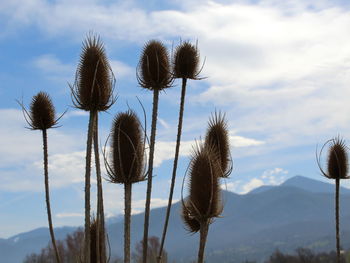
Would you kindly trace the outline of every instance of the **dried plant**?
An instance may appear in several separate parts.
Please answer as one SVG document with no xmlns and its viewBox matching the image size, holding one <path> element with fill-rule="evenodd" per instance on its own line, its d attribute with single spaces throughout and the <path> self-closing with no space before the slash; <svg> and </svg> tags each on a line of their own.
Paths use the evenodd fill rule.
<svg viewBox="0 0 350 263">
<path fill-rule="evenodd" d="M 99 166 L 98 137 L 98 128 L 97 113 L 100 111 L 105 111 L 111 107 L 115 101 L 113 94 L 115 79 L 106 55 L 103 43 L 99 37 L 90 34 L 83 43 L 82 52 L 80 56 L 80 61 L 76 73 L 75 84 L 70 86 L 72 93 L 73 104 L 78 108 L 90 112 L 87 140 L 86 160 L 85 179 L 85 232 L 84 247 L 85 263 L 90 263 L 90 200 L 90 187 L 92 142 L 94 142 L 96 165 L 96 171 L 98 186 L 98 202 L 97 220 L 103 221 L 97 225 L 104 227 L 104 223 L 101 174 Z M 98 242 L 105 244 L 104 229 L 102 229 L 103 236 L 101 238 L 98 236 Z M 102 254 L 105 254 L 105 245 L 102 245 Z"/>
<path fill-rule="evenodd" d="M 160 248 L 158 255 L 158 263 L 162 262 L 161 261 L 161 256 L 165 241 L 170 214 L 174 188 L 175 184 L 177 167 L 180 147 L 182 128 L 185 99 L 187 79 L 198 79 L 199 72 L 199 53 L 197 47 L 186 41 L 180 44 L 176 49 L 172 60 L 173 68 L 173 74 L 174 78 L 181 78 L 182 80 L 181 100 L 180 104 L 178 126 L 177 137 L 176 141 L 175 154 L 173 166 L 171 183 L 167 208 L 165 220 Z"/>
<path fill-rule="evenodd" d="M 114 120 L 111 135 L 111 148 L 109 162 L 105 156 L 105 164 L 109 180 L 112 183 L 124 184 L 125 193 L 124 198 L 125 203 L 124 226 L 124 263 L 130 263 L 130 236 L 131 214 L 132 184 L 138 182 L 145 180 L 144 156 L 145 144 L 145 138 L 143 138 L 142 130 L 139 119 L 133 111 L 129 110 L 128 112 L 118 114 Z"/>
<path fill-rule="evenodd" d="M 64 113 L 58 118 L 55 117 L 55 109 L 50 97 L 46 92 L 40 92 L 34 96 L 31 103 L 29 113 L 26 109 L 22 103 L 18 102 L 22 108 L 24 115 L 26 121 L 32 130 L 42 130 L 43 144 L 44 167 L 45 189 L 46 203 L 48 218 L 49 228 L 52 244 L 54 248 L 56 260 L 58 263 L 61 262 L 54 234 L 51 212 L 50 202 L 49 187 L 48 162 L 48 152 L 47 129 L 55 128 L 57 124 L 59 119 L 63 116 Z"/>
<path fill-rule="evenodd" d="M 221 169 L 221 173 L 220 177 L 227 178 L 230 174 L 232 170 L 232 160 L 230 154 L 229 134 L 228 133 L 227 122 L 224 114 L 219 113 L 215 112 L 211 117 L 208 123 L 208 127 L 205 139 L 205 146 L 208 147 L 213 148 L 214 151 L 220 164 Z"/>
<path fill-rule="evenodd" d="M 189 169 L 189 197 L 183 203 L 183 217 L 185 224 L 189 229 L 190 231 L 194 232 L 198 231 L 198 225 L 199 223 L 200 241 L 198 255 L 198 263 L 204 263 L 204 252 L 209 226 L 213 219 L 221 214 L 223 207 L 221 199 L 221 194 L 219 180 L 221 169 L 216 157 L 214 150 L 201 144 L 196 147 L 193 152 Z"/>
<path fill-rule="evenodd" d="M 158 109 L 159 92 L 164 89 L 170 87 L 173 81 L 172 77 L 170 73 L 168 52 L 165 46 L 160 41 L 150 40 L 145 46 L 142 52 L 137 73 L 137 78 L 141 87 L 152 90 L 153 92 L 153 101 L 152 118 L 150 142 L 150 146 L 148 168 L 147 174 L 148 178 L 147 183 L 147 189 L 145 209 L 145 214 L 143 244 L 143 263 L 146 263 L 147 259 L 147 245 L 148 235 L 149 219 L 151 195 L 152 188 L 153 168 L 154 151 L 155 145 L 156 129 Z"/>
<path fill-rule="evenodd" d="M 316 155 L 317 163 L 322 174 L 324 176 L 330 179 L 334 179 L 336 188 L 335 195 L 335 210 L 336 232 L 336 239 L 337 261 L 339 263 L 340 261 L 340 236 L 339 231 L 340 227 L 339 218 L 339 197 L 340 183 L 340 179 L 349 179 L 350 177 L 348 174 L 348 148 L 343 139 L 338 136 L 338 137 L 328 140 L 322 147 L 319 153 L 316 150 Z M 321 161 L 321 156 L 323 151 L 326 146 L 329 146 L 328 151 L 327 168 L 327 172 L 322 168 Z"/>
</svg>

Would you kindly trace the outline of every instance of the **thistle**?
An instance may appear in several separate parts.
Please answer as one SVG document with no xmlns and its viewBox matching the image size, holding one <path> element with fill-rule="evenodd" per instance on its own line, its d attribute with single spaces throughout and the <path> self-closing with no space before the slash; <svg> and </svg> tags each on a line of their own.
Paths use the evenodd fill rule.
<svg viewBox="0 0 350 263">
<path fill-rule="evenodd" d="M 335 195 L 335 210 L 336 232 L 336 239 L 337 261 L 339 263 L 340 261 L 340 236 L 339 231 L 340 227 L 339 218 L 339 197 L 340 179 L 349 179 L 350 177 L 348 174 L 348 148 L 345 143 L 344 140 L 339 137 L 337 137 L 327 141 L 322 147 L 319 153 L 316 150 L 316 155 L 317 163 L 322 174 L 324 176 L 330 179 L 334 179 L 336 188 Z M 329 144 L 327 164 L 327 171 L 324 171 L 321 165 L 321 157 L 323 149 Z"/>
<path fill-rule="evenodd" d="M 219 164 L 215 156 L 215 153 L 212 148 L 206 147 L 200 144 L 194 151 L 192 155 L 189 171 L 189 196 L 186 201 L 183 202 L 183 218 L 184 222 L 191 232 L 196 232 L 200 231 L 200 241 L 198 255 L 198 263 L 204 263 L 204 252 L 209 226 L 212 222 L 214 217 L 218 217 L 221 213 L 223 208 L 221 200 L 221 195 L 219 183 L 219 179 L 221 171 Z"/>
<path fill-rule="evenodd" d="M 75 84 L 70 86 L 72 93 L 73 104 L 77 108 L 90 112 L 87 140 L 85 180 L 85 231 L 84 248 L 85 262 L 90 263 L 90 187 L 92 142 L 94 142 L 97 182 L 98 186 L 98 202 L 97 216 L 98 226 L 101 226 L 103 235 L 102 238 L 97 237 L 97 243 L 102 242 L 102 256 L 105 257 L 104 218 L 103 212 L 102 187 L 101 173 L 99 161 L 98 142 L 98 118 L 97 113 L 100 111 L 105 111 L 109 109 L 115 101 L 113 94 L 115 80 L 105 52 L 104 46 L 99 37 L 95 36 L 89 35 L 83 43 L 82 52 L 80 56 L 80 61 L 76 73 Z M 99 236 L 100 231 L 96 232 Z"/>
<path fill-rule="evenodd" d="M 44 167 L 45 189 L 46 203 L 48 218 L 49 230 L 53 247 L 55 252 L 56 262 L 61 262 L 58 250 L 55 239 L 52 220 L 50 202 L 49 187 L 48 164 L 48 150 L 47 133 L 47 129 L 55 128 L 57 124 L 59 119 L 63 116 L 64 113 L 58 118 L 55 117 L 55 109 L 52 102 L 50 96 L 44 92 L 40 92 L 34 96 L 31 103 L 29 113 L 25 108 L 23 104 L 19 102 L 20 106 L 22 107 L 25 119 L 28 124 L 32 130 L 42 130 L 43 145 Z"/>
<path fill-rule="evenodd" d="M 182 85 L 180 106 L 179 113 L 178 128 L 173 167 L 172 173 L 172 177 L 167 208 L 161 243 L 160 250 L 158 256 L 158 263 L 162 262 L 161 261 L 161 257 L 165 241 L 167 230 L 170 214 L 174 188 L 175 184 L 177 167 L 179 154 L 181 138 L 183 117 L 185 100 L 187 79 L 197 79 L 200 72 L 199 67 L 199 53 L 197 47 L 193 45 L 189 42 L 183 42 L 176 48 L 173 59 L 173 72 L 174 78 L 182 78 Z"/>
<path fill-rule="evenodd" d="M 162 90 L 171 86 L 173 80 L 170 73 L 169 62 L 169 57 L 165 46 L 160 41 L 150 40 L 145 46 L 142 52 L 137 73 L 137 78 L 141 87 L 152 90 L 153 92 L 153 99 L 152 120 L 150 142 L 150 147 L 147 177 L 147 191 L 145 209 L 144 234 L 143 239 L 143 263 L 146 263 L 147 259 L 147 247 L 148 233 L 149 219 L 151 195 L 152 188 L 153 168 L 154 151 L 155 145 L 156 129 L 158 109 L 159 92 Z"/>
<path fill-rule="evenodd" d="M 144 157 L 145 141 L 142 135 L 142 131 L 139 119 L 133 111 L 130 110 L 125 113 L 119 113 L 114 120 L 111 135 L 112 140 L 110 155 L 110 161 L 108 162 L 105 156 L 105 166 L 109 177 L 109 181 L 113 183 L 124 184 L 125 194 L 124 199 L 125 203 L 124 226 L 124 263 L 130 263 L 130 239 L 131 211 L 132 189 L 132 184 L 138 182 L 145 180 L 144 169 Z"/>
<path fill-rule="evenodd" d="M 219 113 L 215 112 L 211 117 L 208 123 L 208 127 L 205 139 L 205 146 L 212 148 L 215 153 L 217 159 L 220 164 L 221 169 L 221 173 L 220 177 L 227 178 L 232 170 L 232 163 L 230 155 L 230 149 L 227 122 L 224 114 Z"/>
</svg>

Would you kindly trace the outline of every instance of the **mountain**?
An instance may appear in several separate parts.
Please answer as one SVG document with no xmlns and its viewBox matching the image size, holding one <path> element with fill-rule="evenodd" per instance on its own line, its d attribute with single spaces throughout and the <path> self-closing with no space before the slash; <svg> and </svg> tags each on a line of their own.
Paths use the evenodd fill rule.
<svg viewBox="0 0 350 263">
<path fill-rule="evenodd" d="M 298 176 L 290 179 L 278 186 L 266 187 L 261 191 L 253 191 L 244 195 L 240 195 L 225 191 L 223 195 L 225 204 L 222 218 L 218 218 L 210 227 L 206 252 L 207 262 L 241 262 L 245 260 L 256 260 L 261 263 L 277 248 L 285 252 L 291 252 L 298 247 L 308 247 L 318 251 L 333 250 L 335 245 L 334 222 L 334 185 L 321 182 L 304 177 Z M 198 234 L 191 235 L 186 232 L 179 216 L 181 203 L 174 203 L 172 210 L 165 248 L 168 252 L 170 258 L 179 263 L 189 262 L 194 259 L 197 253 L 198 241 Z M 41 228 L 6 239 L 0 239 L 0 253 L 2 262 L 14 263 L 21 262 L 25 255 L 33 252 L 37 252 L 49 242 L 48 230 Z M 341 226 L 342 244 L 344 248 L 350 248 L 350 206 L 350 197 L 348 189 L 342 188 L 341 193 Z M 123 229 L 123 221 L 118 220 L 107 223 L 109 239 L 113 255 L 122 255 Z M 151 211 L 149 236 L 160 236 L 162 231 L 164 217 L 166 208 L 162 207 Z M 142 239 L 144 214 L 137 214 L 132 217 L 132 226 L 131 239 L 134 244 Z M 57 237 L 62 238 L 75 228 L 59 228 L 55 230 Z"/>
<path fill-rule="evenodd" d="M 295 187 L 306 190 L 307 191 L 317 193 L 334 193 L 335 189 L 334 185 L 332 184 L 323 182 L 306 177 L 298 175 L 287 180 L 279 186 L 289 186 Z M 251 194 L 255 194 L 270 190 L 275 187 L 279 187 L 278 186 L 264 185 L 250 191 L 249 193 Z M 350 189 L 342 187 L 340 187 L 341 194 L 350 194 Z"/>
</svg>

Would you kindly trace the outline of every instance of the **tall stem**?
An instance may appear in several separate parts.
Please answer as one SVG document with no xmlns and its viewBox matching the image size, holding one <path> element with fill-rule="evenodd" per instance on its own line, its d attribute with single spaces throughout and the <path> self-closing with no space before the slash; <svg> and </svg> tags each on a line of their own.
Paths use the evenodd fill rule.
<svg viewBox="0 0 350 263">
<path fill-rule="evenodd" d="M 96 241 L 97 239 L 96 245 L 97 257 L 102 263 L 106 263 L 106 259 L 105 236 L 105 222 L 104 213 L 103 196 L 103 192 L 101 174 L 101 170 L 99 154 L 98 133 L 98 114 L 96 114 L 95 118 L 94 143 L 94 151 L 96 171 L 97 183 L 97 216 Z"/>
<path fill-rule="evenodd" d="M 161 261 L 162 254 L 165 241 L 167 230 L 170 214 L 173 195 L 175 183 L 178 160 L 181 138 L 182 128 L 183 116 L 185 99 L 186 89 L 186 85 L 187 79 L 183 77 L 182 81 L 182 85 L 181 98 L 179 114 L 178 127 L 176 144 L 174 162 L 173 164 L 172 177 L 169 196 L 168 203 L 165 220 L 162 237 L 160 248 L 158 256 L 157 262 L 160 263 Z"/>
<path fill-rule="evenodd" d="M 125 199 L 124 197 L 125 205 L 124 224 L 124 263 L 130 263 L 130 234 L 131 214 L 131 204 L 132 188 L 132 184 L 130 183 L 126 183 L 124 184 L 125 192 L 124 191 Z"/>
<path fill-rule="evenodd" d="M 335 202 L 335 209 L 336 227 L 336 241 L 337 259 L 337 263 L 340 263 L 340 244 L 339 227 L 339 186 L 340 180 L 338 177 L 336 180 L 336 185 Z"/>
<path fill-rule="evenodd" d="M 149 161 L 148 170 L 147 194 L 146 198 L 145 211 L 144 227 L 143 246 L 143 263 L 147 263 L 147 258 L 148 238 L 149 218 L 150 210 L 151 192 L 152 188 L 153 168 L 154 151 L 155 145 L 156 128 L 157 120 L 158 105 L 159 95 L 159 91 L 158 89 L 154 89 L 153 99 L 152 122 L 151 130 L 150 145 Z"/>
<path fill-rule="evenodd" d="M 49 188 L 48 167 L 48 151 L 47 134 L 47 130 L 43 128 L 42 132 L 43 140 L 43 144 L 44 164 L 44 169 L 45 185 L 45 189 L 46 203 L 48 218 L 49 228 L 51 239 L 54 249 L 57 263 L 61 263 L 60 259 L 58 249 L 56 245 L 55 237 L 54 234 L 52 220 L 50 203 Z"/>
<path fill-rule="evenodd" d="M 200 242 L 198 254 L 198 263 L 204 263 L 204 254 L 206 242 L 208 231 L 209 225 L 209 221 L 207 220 L 203 220 L 200 225 Z"/>
<path fill-rule="evenodd" d="M 84 263 L 89 263 L 91 262 L 90 247 L 91 240 L 90 229 L 90 188 L 91 166 L 91 159 L 92 145 L 95 121 L 96 111 L 90 111 L 87 140 L 86 157 L 85 181 L 85 227 L 84 250 Z"/>
</svg>

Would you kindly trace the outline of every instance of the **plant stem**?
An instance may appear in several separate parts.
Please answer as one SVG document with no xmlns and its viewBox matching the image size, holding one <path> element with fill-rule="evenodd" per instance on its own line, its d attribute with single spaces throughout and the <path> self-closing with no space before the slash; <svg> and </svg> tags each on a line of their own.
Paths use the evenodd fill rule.
<svg viewBox="0 0 350 263">
<path fill-rule="evenodd" d="M 337 259 L 337 263 L 340 263 L 340 245 L 339 228 L 339 189 L 340 179 L 338 178 L 334 180 L 336 180 L 336 185 L 335 202 L 335 207 L 336 227 L 336 241 Z"/>
<path fill-rule="evenodd" d="M 209 226 L 209 222 L 206 218 L 206 220 L 203 220 L 200 224 L 200 242 L 198 254 L 198 263 L 204 263 L 204 254 L 206 242 L 208 231 Z"/>
<path fill-rule="evenodd" d="M 150 145 L 149 162 L 148 169 L 148 173 L 147 178 L 148 176 L 147 187 L 147 192 L 145 208 L 144 230 L 143 243 L 143 263 L 147 263 L 148 238 L 149 218 L 150 210 L 151 192 L 152 188 L 153 166 L 154 153 L 155 143 L 156 129 L 157 119 L 158 105 L 159 95 L 159 91 L 158 89 L 154 89 L 153 99 L 152 122 L 151 130 Z"/>
<path fill-rule="evenodd" d="M 175 183 L 179 152 L 181 139 L 182 127 L 183 118 L 184 106 L 186 90 L 186 85 L 187 79 L 183 77 L 182 82 L 182 86 L 181 97 L 179 114 L 178 127 L 177 138 L 176 143 L 175 154 L 172 173 L 172 177 L 169 196 L 168 203 L 163 231 L 161 243 L 159 252 L 157 262 L 160 263 L 161 261 L 162 254 L 165 241 L 167 230 L 170 214 L 173 195 Z"/>
<path fill-rule="evenodd" d="M 85 178 L 85 228 L 84 251 L 84 263 L 89 263 L 91 262 L 90 247 L 91 240 L 90 229 L 90 188 L 91 166 L 91 159 L 92 145 L 95 122 L 95 117 L 97 113 L 96 111 L 90 111 L 87 139 L 86 157 Z"/>
<path fill-rule="evenodd" d="M 132 187 L 132 183 L 126 183 L 124 184 L 125 192 L 124 191 L 125 199 L 124 197 L 125 205 L 124 224 L 124 263 L 130 263 L 130 236 L 131 206 Z"/>
<path fill-rule="evenodd" d="M 103 192 L 101 174 L 101 170 L 99 154 L 98 133 L 98 114 L 96 114 L 95 118 L 94 143 L 94 150 L 95 162 L 97 182 L 97 216 L 96 241 L 97 239 L 96 245 L 97 257 L 102 263 L 106 263 L 106 259 L 105 238 L 105 222 L 104 213 L 103 196 Z"/>
<path fill-rule="evenodd" d="M 57 263 L 61 263 L 58 250 L 56 244 L 53 227 L 52 220 L 50 204 L 49 187 L 48 166 L 48 150 L 47 135 L 47 131 L 48 130 L 44 129 L 42 130 L 43 142 L 44 163 L 45 188 L 46 204 L 48 217 L 49 229 L 51 238 L 55 253 L 55 255 Z"/>
</svg>

